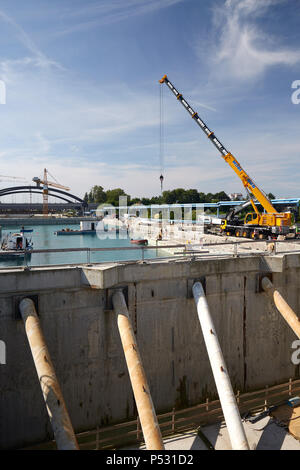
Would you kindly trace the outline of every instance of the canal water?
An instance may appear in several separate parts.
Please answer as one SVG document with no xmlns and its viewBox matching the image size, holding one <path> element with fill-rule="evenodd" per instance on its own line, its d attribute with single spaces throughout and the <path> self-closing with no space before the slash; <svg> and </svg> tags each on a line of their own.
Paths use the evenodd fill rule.
<svg viewBox="0 0 300 470">
<path fill-rule="evenodd" d="M 120 234 L 114 232 L 105 232 L 81 235 L 55 235 L 56 231 L 70 227 L 66 225 L 27 225 L 25 229 L 33 229 L 33 232 L 25 234 L 28 239 L 32 239 L 33 245 L 33 249 L 90 248 L 89 252 L 85 251 L 81 252 L 45 253 L 32 253 L 24 262 L 24 258 L 13 260 L 5 260 L 0 258 L 0 268 L 7 266 L 28 265 L 32 266 L 83 263 L 93 263 L 117 261 L 140 260 L 144 257 L 146 259 L 167 256 L 166 252 L 158 249 L 145 250 L 143 255 L 141 249 L 93 252 L 92 248 L 135 247 L 130 242 L 130 238 L 124 232 Z M 2 239 L 9 233 L 20 232 L 21 226 L 10 227 L 2 227 Z M 72 225 L 71 230 L 80 230 L 80 225 Z"/>
</svg>

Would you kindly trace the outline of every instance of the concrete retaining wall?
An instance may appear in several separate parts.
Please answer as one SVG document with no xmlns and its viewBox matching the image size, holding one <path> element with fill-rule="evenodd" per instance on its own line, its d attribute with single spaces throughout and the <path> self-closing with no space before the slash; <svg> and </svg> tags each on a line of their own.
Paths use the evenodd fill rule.
<svg viewBox="0 0 300 470">
<path fill-rule="evenodd" d="M 103 266 L 48 268 L 20 269 L 0 271 L 0 339 L 6 343 L 7 363 L 0 366 L 0 448 L 16 448 L 53 438 L 22 322 L 18 314 L 18 302 L 28 294 L 35 300 L 43 329 L 74 427 L 77 432 L 133 418 L 135 414 L 135 406 L 114 313 L 111 309 L 111 293 L 116 286 L 124 287 L 129 307 L 156 411 L 161 412 L 174 408 L 186 407 L 216 397 L 216 391 L 191 291 L 193 281 L 205 277 L 207 298 L 235 390 L 247 391 L 282 382 L 291 377 L 299 377 L 299 367 L 291 363 L 291 343 L 296 338 L 264 293 L 257 292 L 258 273 L 273 272 L 273 282 L 280 290 L 292 307 L 299 312 L 300 254 L 271 257 L 258 257 L 153 263 L 112 264 Z"/>
</svg>

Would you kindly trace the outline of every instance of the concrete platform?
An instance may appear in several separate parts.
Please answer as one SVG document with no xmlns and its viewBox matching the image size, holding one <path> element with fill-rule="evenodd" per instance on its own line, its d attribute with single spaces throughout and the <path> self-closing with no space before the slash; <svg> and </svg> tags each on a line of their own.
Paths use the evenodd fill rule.
<svg viewBox="0 0 300 470">
<path fill-rule="evenodd" d="M 251 450 L 300 450 L 300 442 L 287 432 L 285 428 L 275 423 L 271 417 L 266 417 L 253 425 L 248 421 L 243 423 L 250 449 Z M 197 431 L 191 431 L 173 436 L 169 438 L 164 438 L 165 450 L 214 450 L 208 448 L 208 445 L 197 435 Z M 231 450 L 230 440 L 225 423 L 220 423 L 207 426 L 200 428 L 203 434 L 215 450 Z M 126 450 L 130 450 L 137 449 L 137 447 L 127 447 Z M 145 446 L 142 446 L 138 449 L 145 450 Z"/>
</svg>

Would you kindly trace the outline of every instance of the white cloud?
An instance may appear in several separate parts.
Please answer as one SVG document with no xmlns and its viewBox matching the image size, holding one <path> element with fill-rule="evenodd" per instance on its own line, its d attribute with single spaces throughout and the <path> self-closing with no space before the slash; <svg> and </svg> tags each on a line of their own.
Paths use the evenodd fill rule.
<svg viewBox="0 0 300 470">
<path fill-rule="evenodd" d="M 7 105 L 0 107 L 1 132 L 0 174 L 24 176 L 30 181 L 33 176 L 42 176 L 43 167 L 48 168 L 61 184 L 69 186 L 72 192 L 81 196 L 95 184 L 101 184 L 106 188 L 120 187 L 133 196 L 149 196 L 158 195 L 160 191 L 159 170 L 159 104 L 153 97 L 152 89 L 144 92 L 133 83 L 128 85 L 117 82 L 92 86 L 88 80 L 78 79 L 44 54 L 40 49 L 16 23 L 5 18 L 25 49 L 25 56 L 15 59 L 7 58 L 0 61 L 0 76 L 7 84 Z M 259 76 L 272 64 L 291 64 L 298 60 L 298 51 L 285 51 L 271 46 L 270 38 L 253 23 L 253 19 L 264 13 L 275 1 L 234 0 L 226 2 L 221 16 L 215 15 L 215 27 L 222 34 L 217 59 L 233 77 L 246 78 Z M 170 143 L 166 145 L 165 189 L 171 189 L 175 187 L 196 188 L 204 192 L 224 190 L 228 192 L 241 191 L 241 182 L 221 159 L 210 144 L 206 145 L 200 130 L 195 126 L 195 131 L 187 113 L 185 122 L 183 112 L 176 109 L 167 116 L 166 138 L 171 135 Z M 277 195 L 277 188 L 282 191 L 282 196 L 293 196 L 294 185 L 279 186 L 286 163 L 282 156 L 287 156 L 295 162 L 298 156 L 299 143 L 295 136 L 292 147 L 285 139 L 262 136 L 258 146 L 259 133 L 254 128 L 245 143 L 235 128 L 232 133 L 233 151 L 254 179 L 266 192 L 271 191 Z M 133 1 L 99 2 L 93 4 L 95 8 L 102 5 L 107 7 L 103 20 L 95 17 L 95 21 L 120 21 L 127 14 L 142 14 L 159 7 L 159 1 Z M 199 101 L 190 102 L 194 107 L 203 106 L 215 112 L 214 107 L 203 104 L 197 87 L 197 92 L 191 94 Z M 177 107 L 178 103 L 170 97 L 165 106 Z M 180 0 L 161 1 L 163 6 L 170 6 Z M 145 164 L 135 164 L 138 160 Z M 137 12 L 132 11 L 135 5 Z"/>
<path fill-rule="evenodd" d="M 121 162 L 125 160 L 134 161 L 138 152 L 142 156 L 145 150 L 150 154 L 154 144 L 154 160 L 158 153 L 151 137 L 156 135 L 156 127 L 159 123 L 159 106 L 151 94 L 145 94 L 136 91 L 134 84 L 132 88 L 118 82 L 118 94 L 115 93 L 115 84 L 98 87 L 82 81 L 75 81 L 67 70 L 62 72 L 54 68 L 48 69 L 46 75 L 43 69 L 35 66 L 34 59 L 24 58 L 16 61 L 8 60 L 0 61 L 0 71 L 7 85 L 7 104 L 0 107 L 1 135 L 0 174 L 20 176 L 24 174 L 29 181 L 35 176 L 40 176 L 44 167 L 49 168 L 50 172 L 56 176 L 59 181 L 71 187 L 75 194 L 83 195 L 94 184 L 105 184 L 109 187 L 120 186 L 119 179 L 125 183 L 122 176 L 126 174 L 129 179 L 133 170 L 141 175 L 142 171 L 135 168 L 127 169 Z M 67 181 L 60 181 L 63 174 Z"/>
<path fill-rule="evenodd" d="M 259 27 L 255 21 L 258 17 L 262 17 L 266 12 L 276 4 L 280 3 L 284 4 L 287 0 L 226 0 L 223 7 L 214 8 L 214 26 L 217 37 L 217 42 L 214 52 L 210 55 L 213 59 L 213 66 L 222 65 L 222 77 L 228 76 L 232 78 L 242 79 L 253 79 L 261 76 L 270 66 L 281 65 L 290 66 L 300 63 L 300 50 L 285 48 L 278 45 L 278 40 L 268 34 Z"/>
<path fill-rule="evenodd" d="M 172 6 L 185 1 L 183 0 L 102 0 L 102 2 L 87 4 L 83 9 L 73 9 L 64 15 L 69 25 L 55 33 L 56 36 L 64 35 L 76 32 L 88 30 L 98 26 L 111 24 L 126 20 L 133 17 L 140 16 L 152 13 L 164 8 L 172 7 Z"/>
<path fill-rule="evenodd" d="M 62 66 L 53 60 L 48 58 L 37 46 L 34 42 L 21 26 L 10 16 L 5 13 L 4 11 L 0 10 L 0 19 L 11 26 L 15 33 L 19 41 L 23 46 L 31 55 L 31 57 L 25 57 L 21 59 L 4 61 L 3 67 L 4 65 L 26 63 L 33 63 L 40 67 L 47 67 L 54 66 L 58 68 L 62 69 Z"/>
</svg>

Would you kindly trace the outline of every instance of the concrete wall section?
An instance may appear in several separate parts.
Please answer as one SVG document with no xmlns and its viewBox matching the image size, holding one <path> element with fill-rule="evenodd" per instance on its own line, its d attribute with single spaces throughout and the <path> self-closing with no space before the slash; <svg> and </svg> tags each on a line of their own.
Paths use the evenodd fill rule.
<svg viewBox="0 0 300 470">
<path fill-rule="evenodd" d="M 296 338 L 265 294 L 259 291 L 259 274 L 272 272 L 273 282 L 297 312 L 300 306 L 299 286 L 300 255 L 189 261 L 175 261 L 101 265 L 82 268 L 35 268 L 31 270 L 15 269 L 0 273 L 0 339 L 6 343 L 7 364 L 0 367 L 0 448 L 14 448 L 49 439 L 52 435 L 22 321 L 18 315 L 18 303 L 24 296 L 31 296 L 36 303 L 44 333 L 74 428 L 76 432 L 135 417 L 135 405 L 111 301 L 112 293 L 116 287 L 123 286 L 155 407 L 157 412 L 189 406 L 217 396 L 191 290 L 194 281 L 204 278 L 207 298 L 234 388 L 241 391 L 251 390 L 299 376 L 299 367 L 291 363 L 291 343 Z"/>
<path fill-rule="evenodd" d="M 22 320 L 17 317 L 17 304 L 22 297 L 32 294 L 38 305 L 39 316 L 49 350 L 74 428 L 78 431 L 106 424 L 116 419 L 128 419 L 134 414 L 132 394 L 113 313 L 105 310 L 105 291 L 75 287 L 81 274 L 76 269 L 64 271 L 54 271 L 8 274 L 15 286 L 21 287 L 11 296 L 7 295 L 0 297 L 0 323 L 1 339 L 5 341 L 7 353 L 7 363 L 0 368 L 0 448 L 18 447 L 51 438 L 52 434 L 28 343 L 24 331 Z M 52 277 L 57 275 L 57 284 L 54 286 Z M 30 277 L 32 292 L 27 288 Z M 72 279 L 74 287 L 69 286 Z"/>
</svg>

